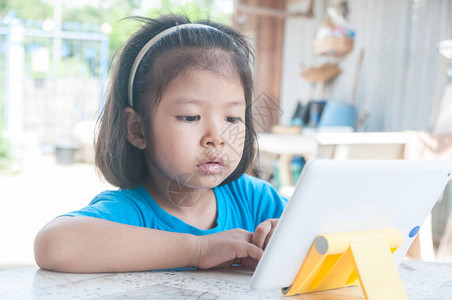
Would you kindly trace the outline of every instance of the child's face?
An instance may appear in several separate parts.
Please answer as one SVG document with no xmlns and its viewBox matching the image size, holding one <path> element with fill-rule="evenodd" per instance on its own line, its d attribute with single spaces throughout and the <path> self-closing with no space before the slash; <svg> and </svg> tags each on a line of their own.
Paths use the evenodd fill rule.
<svg viewBox="0 0 452 300">
<path fill-rule="evenodd" d="M 240 81 L 234 78 L 225 77 L 210 71 L 194 70 L 178 77 L 167 87 L 157 108 L 151 115 L 151 149 L 149 154 L 155 168 L 150 167 L 152 179 L 156 176 L 162 176 L 184 182 L 189 186 L 207 188 L 215 187 L 228 177 L 236 168 L 242 156 L 245 137 L 245 110 L 246 106 L 243 87 Z"/>
</svg>

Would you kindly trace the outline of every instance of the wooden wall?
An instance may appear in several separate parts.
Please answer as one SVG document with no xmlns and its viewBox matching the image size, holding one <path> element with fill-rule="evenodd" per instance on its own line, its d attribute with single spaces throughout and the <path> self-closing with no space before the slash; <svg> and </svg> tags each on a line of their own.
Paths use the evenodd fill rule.
<svg viewBox="0 0 452 300">
<path fill-rule="evenodd" d="M 316 0 L 314 6 L 314 18 L 286 18 L 285 25 L 281 95 L 281 108 L 283 112 L 279 123 L 288 123 L 298 100 L 305 102 L 309 101 L 310 84 L 299 75 L 301 71 L 310 66 L 319 66 L 326 62 L 338 62 L 343 73 L 326 87 L 326 98 L 333 101 L 349 102 L 352 94 L 356 65 L 360 48 L 365 51 L 357 84 L 355 105 L 359 116 L 368 113 L 369 117 L 359 130 L 369 131 L 428 130 L 435 100 L 442 94 L 446 62 L 439 57 L 436 47 L 440 41 L 451 37 L 452 33 L 450 29 L 452 0 L 349 0 L 349 21 L 356 32 L 355 47 L 352 53 L 341 59 L 318 57 L 313 50 L 313 43 L 316 32 L 322 21 L 328 4 L 327 0 Z M 287 11 L 297 11 L 302 3 L 291 0 L 287 6 Z"/>
<path fill-rule="evenodd" d="M 267 132 L 271 131 L 272 126 L 278 124 L 280 115 L 280 104 L 282 69 L 282 60 L 284 41 L 284 32 L 285 20 L 282 15 L 286 8 L 286 0 L 275 1 L 273 0 L 240 0 L 241 5 L 246 6 L 246 10 L 239 10 L 234 19 L 234 27 L 238 29 L 241 33 L 248 37 L 255 51 L 255 91 L 253 107 L 253 114 L 255 127 L 258 132 Z M 237 21 L 244 17 L 241 23 Z"/>
</svg>

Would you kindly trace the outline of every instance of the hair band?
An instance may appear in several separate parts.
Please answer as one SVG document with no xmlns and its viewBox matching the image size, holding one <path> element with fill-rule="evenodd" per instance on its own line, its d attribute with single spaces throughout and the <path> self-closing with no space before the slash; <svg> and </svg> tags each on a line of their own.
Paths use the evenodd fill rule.
<svg viewBox="0 0 452 300">
<path fill-rule="evenodd" d="M 135 59 L 130 72 L 128 84 L 128 94 L 129 106 L 133 108 L 133 87 L 135 75 L 139 65 L 141 61 L 145 55 L 149 50 L 157 41 L 163 37 L 168 35 L 180 29 L 187 28 L 200 28 L 213 29 L 217 31 L 222 32 L 220 30 L 211 26 L 203 24 L 191 23 L 176 25 L 165 30 L 159 33 L 146 43 L 140 51 Z"/>
</svg>

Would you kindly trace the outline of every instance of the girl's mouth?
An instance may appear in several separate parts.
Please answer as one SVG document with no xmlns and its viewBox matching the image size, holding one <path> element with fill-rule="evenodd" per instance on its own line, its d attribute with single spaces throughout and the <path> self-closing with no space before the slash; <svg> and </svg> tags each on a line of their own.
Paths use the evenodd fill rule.
<svg viewBox="0 0 452 300">
<path fill-rule="evenodd" d="M 208 161 L 198 164 L 197 167 L 203 174 L 208 175 L 216 175 L 221 173 L 225 167 L 224 163 L 221 159 Z"/>
</svg>

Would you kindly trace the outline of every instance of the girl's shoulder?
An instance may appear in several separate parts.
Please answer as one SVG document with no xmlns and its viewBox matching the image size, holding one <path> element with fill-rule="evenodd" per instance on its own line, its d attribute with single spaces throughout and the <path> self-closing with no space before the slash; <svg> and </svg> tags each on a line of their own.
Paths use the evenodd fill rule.
<svg viewBox="0 0 452 300">
<path fill-rule="evenodd" d="M 223 186 L 230 188 L 238 189 L 242 189 L 250 192 L 254 191 L 257 192 L 265 190 L 274 190 L 276 191 L 273 186 L 269 183 L 263 180 L 253 176 L 247 174 L 243 174 L 242 176 L 235 180 Z"/>
<path fill-rule="evenodd" d="M 244 174 L 236 180 L 235 180 L 227 184 L 218 187 L 221 191 L 223 193 L 227 194 L 232 197 L 241 199 L 242 202 L 244 198 L 245 199 L 256 201 L 260 201 L 264 199 L 276 199 L 286 202 L 287 200 L 286 198 L 281 196 L 273 186 L 269 183 L 263 180 L 253 176 L 246 174 Z"/>
<path fill-rule="evenodd" d="M 141 186 L 133 189 L 127 189 L 109 190 L 102 192 L 93 198 L 93 200 L 86 206 L 76 211 L 73 211 L 62 216 L 84 216 L 95 217 L 120 223 L 138 226 L 144 226 L 145 224 L 144 216 L 152 215 L 153 209 L 150 199 L 145 189 Z"/>
<path fill-rule="evenodd" d="M 123 203 L 132 202 L 130 203 L 137 202 L 144 202 L 148 201 L 148 194 L 145 189 L 141 185 L 131 189 L 127 189 L 107 190 L 100 193 L 91 200 L 90 206 L 99 202 L 119 202 Z"/>
</svg>

